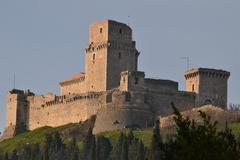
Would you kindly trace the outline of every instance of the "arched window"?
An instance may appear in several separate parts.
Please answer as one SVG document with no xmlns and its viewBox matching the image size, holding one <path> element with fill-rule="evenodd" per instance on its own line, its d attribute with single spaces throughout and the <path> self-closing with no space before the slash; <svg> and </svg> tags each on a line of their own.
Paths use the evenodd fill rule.
<svg viewBox="0 0 240 160">
<path fill-rule="evenodd" d="M 194 92 L 195 91 L 195 87 L 193 83 L 192 88 L 192 92 Z"/>
<path fill-rule="evenodd" d="M 95 54 L 93 54 L 93 60 L 95 60 Z"/>
<path fill-rule="evenodd" d="M 102 33 L 103 32 L 103 28 L 100 28 L 99 32 Z"/>
</svg>

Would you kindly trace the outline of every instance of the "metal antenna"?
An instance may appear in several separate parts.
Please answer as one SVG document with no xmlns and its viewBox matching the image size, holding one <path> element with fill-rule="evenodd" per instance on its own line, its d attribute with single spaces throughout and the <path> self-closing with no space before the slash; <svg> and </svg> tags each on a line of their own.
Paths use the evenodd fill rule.
<svg viewBox="0 0 240 160">
<path fill-rule="evenodd" d="M 190 64 L 190 59 L 187 55 L 187 57 L 182 57 L 180 58 L 186 60 L 187 64 L 187 70 L 189 70 Z"/>
<path fill-rule="evenodd" d="M 130 27 L 130 15 L 128 15 L 128 24 Z"/>
<path fill-rule="evenodd" d="M 13 89 L 15 89 L 16 79 L 15 74 L 14 72 L 13 84 Z"/>
</svg>

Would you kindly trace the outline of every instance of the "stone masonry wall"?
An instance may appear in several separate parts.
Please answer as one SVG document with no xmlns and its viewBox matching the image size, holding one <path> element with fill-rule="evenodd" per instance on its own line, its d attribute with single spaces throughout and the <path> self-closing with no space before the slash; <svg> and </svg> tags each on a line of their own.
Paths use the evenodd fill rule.
<svg viewBox="0 0 240 160">
<path fill-rule="evenodd" d="M 60 88 L 60 93 L 61 95 L 76 94 L 81 93 L 85 93 L 85 81 L 77 81 L 70 84 L 66 85 L 61 85 Z"/>
<path fill-rule="evenodd" d="M 146 93 L 145 102 L 151 106 L 151 108 L 152 112 L 156 115 L 166 116 L 167 115 L 172 114 L 173 111 L 171 107 L 171 102 L 174 102 L 177 107 L 182 111 L 192 108 L 195 106 L 195 94 L 193 94 L 186 92 L 169 92 L 167 93 L 163 91 L 164 92 L 149 92 L 147 95 Z"/>
<path fill-rule="evenodd" d="M 77 123 L 81 121 L 84 121 L 94 115 L 103 103 L 103 100 L 101 100 L 101 95 L 97 94 L 84 94 L 82 95 L 74 95 L 66 97 L 65 96 L 55 97 L 54 100 L 50 101 L 46 101 L 44 100 L 46 99 L 41 96 L 37 96 L 29 97 L 28 99 L 30 103 L 29 111 L 28 128 L 30 130 L 44 126 L 59 126 L 70 123 Z"/>
<path fill-rule="evenodd" d="M 102 132 L 104 131 L 108 131 L 125 128 L 142 128 L 149 127 L 153 126 L 154 118 L 154 116 L 150 109 L 149 105 L 145 104 L 144 103 L 144 92 L 138 92 L 136 91 L 132 92 L 128 92 L 116 90 L 116 91 L 112 93 L 112 100 L 110 104 L 109 102 L 106 106 L 101 108 L 97 113 L 96 120 L 93 132 L 96 133 Z"/>
<path fill-rule="evenodd" d="M 154 79 L 144 79 L 144 86 L 150 90 L 153 91 L 159 91 L 174 92 L 178 91 L 178 83 L 173 81 L 168 80 Z"/>
</svg>

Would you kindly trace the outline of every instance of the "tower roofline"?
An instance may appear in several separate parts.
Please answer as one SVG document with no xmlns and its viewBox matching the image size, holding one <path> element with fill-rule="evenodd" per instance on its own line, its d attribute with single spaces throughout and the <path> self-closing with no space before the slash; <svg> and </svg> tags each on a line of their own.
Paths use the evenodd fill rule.
<svg viewBox="0 0 240 160">
<path fill-rule="evenodd" d="M 185 72 L 185 76 L 190 74 L 201 73 L 208 73 L 206 72 L 213 73 L 217 73 L 226 75 L 230 76 L 230 72 L 223 70 L 219 69 L 207 68 L 194 68 L 190 69 Z"/>
<path fill-rule="evenodd" d="M 103 23 L 107 23 L 110 24 L 108 23 L 113 24 L 122 25 L 129 28 L 131 30 L 132 30 L 130 26 L 124 23 L 117 21 L 109 19 L 102 19 L 104 20 L 100 20 L 95 22 L 91 24 L 90 23 L 90 27 L 94 25 L 100 24 Z"/>
</svg>

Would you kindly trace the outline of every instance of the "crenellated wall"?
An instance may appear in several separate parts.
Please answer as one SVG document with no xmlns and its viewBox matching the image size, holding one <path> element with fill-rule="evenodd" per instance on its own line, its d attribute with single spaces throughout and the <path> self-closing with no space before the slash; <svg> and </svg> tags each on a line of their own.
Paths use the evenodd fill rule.
<svg viewBox="0 0 240 160">
<path fill-rule="evenodd" d="M 49 101 L 45 96 L 34 96 L 28 97 L 29 104 L 28 130 L 32 130 L 43 126 L 53 126 L 53 127 L 62 125 L 70 123 L 78 123 L 78 122 L 87 120 L 90 117 L 95 114 L 100 107 L 100 106 L 104 105 L 104 95 L 103 97 L 101 93 L 91 93 L 87 94 L 70 95 L 60 96 L 54 96 L 54 98 L 53 99 Z"/>
</svg>

